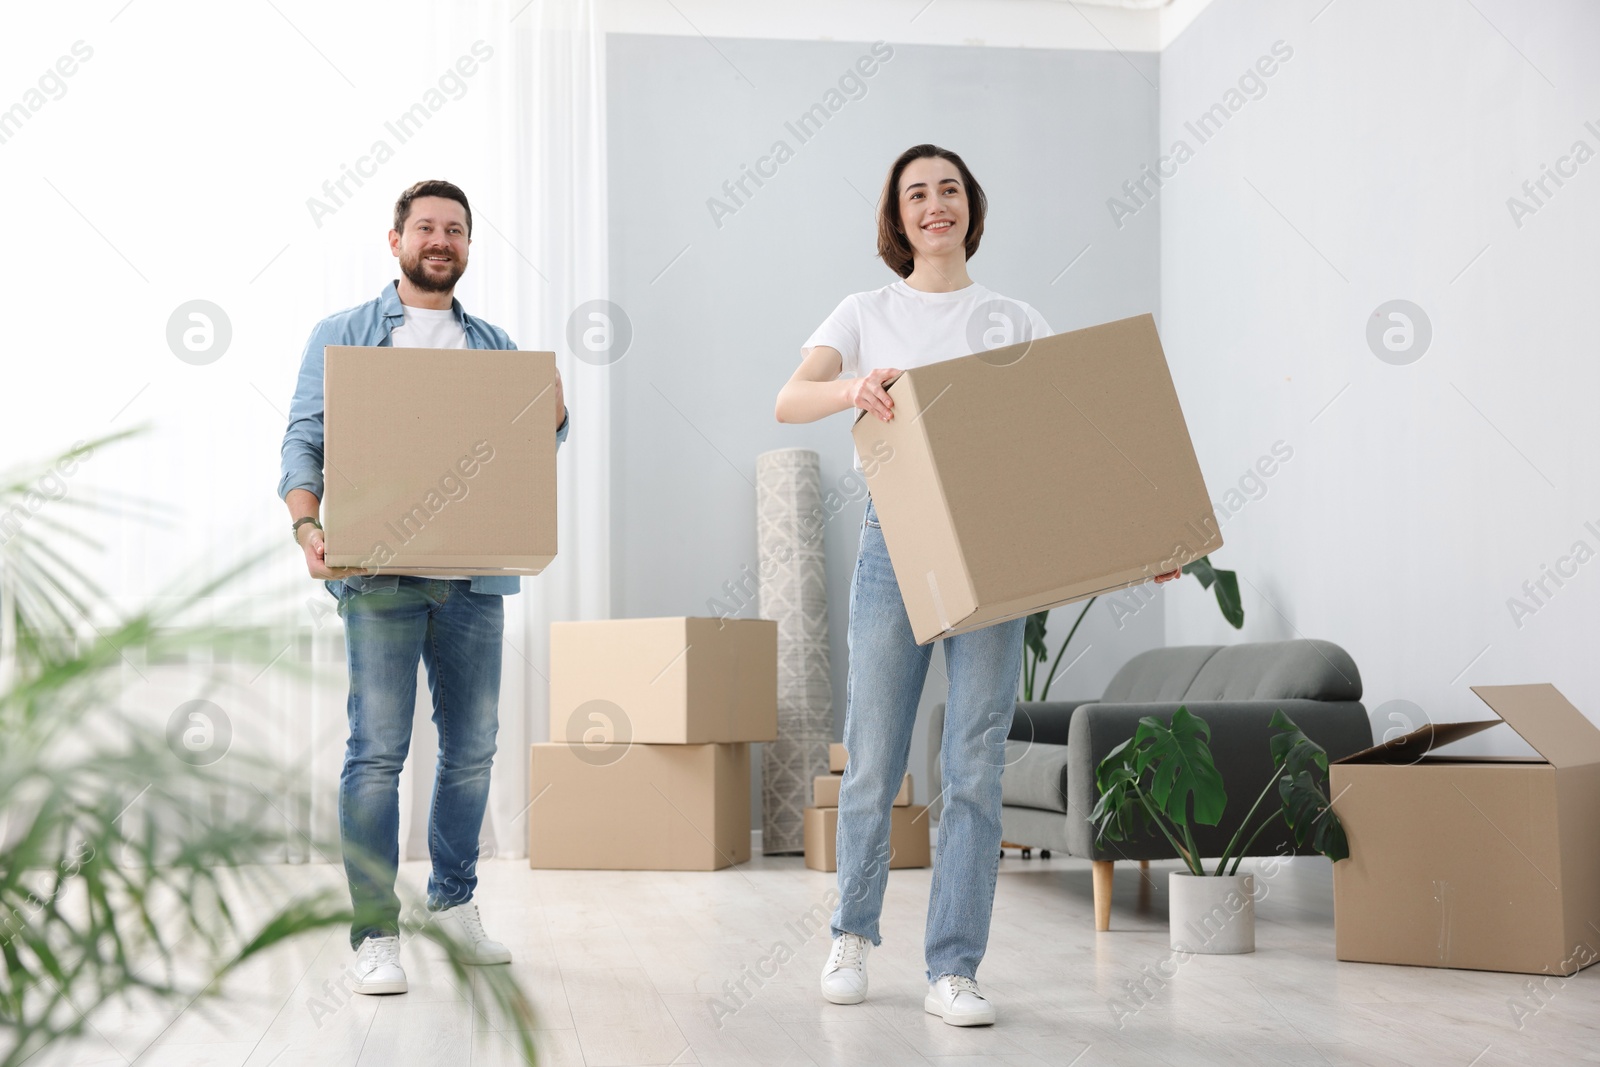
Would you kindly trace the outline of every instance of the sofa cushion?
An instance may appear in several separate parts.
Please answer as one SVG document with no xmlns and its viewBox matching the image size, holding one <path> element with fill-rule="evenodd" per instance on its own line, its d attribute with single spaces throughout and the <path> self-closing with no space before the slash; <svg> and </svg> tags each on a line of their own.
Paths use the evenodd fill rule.
<svg viewBox="0 0 1600 1067">
<path fill-rule="evenodd" d="M 1044 744 L 1009 739 L 1006 743 L 1006 762 L 1001 779 L 1003 804 L 1066 813 L 1065 778 L 1068 748 L 1064 745 Z"/>
<path fill-rule="evenodd" d="M 1162 698 L 1204 701 L 1238 701 L 1304 699 L 1328 701 L 1360 701 L 1362 694 L 1360 675 L 1351 657 L 1340 646 L 1325 640 L 1303 639 L 1242 644 L 1220 648 L 1207 660 L 1181 697 Z"/>
<path fill-rule="evenodd" d="M 1181 700 L 1196 677 L 1221 646 L 1177 646 L 1148 650 L 1133 657 L 1115 674 L 1101 698 L 1105 703 L 1153 703 Z"/>
</svg>

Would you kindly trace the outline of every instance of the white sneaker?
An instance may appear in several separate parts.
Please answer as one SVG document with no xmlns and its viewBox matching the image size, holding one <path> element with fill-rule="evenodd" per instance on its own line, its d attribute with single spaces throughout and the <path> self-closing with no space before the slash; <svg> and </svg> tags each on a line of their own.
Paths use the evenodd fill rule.
<svg viewBox="0 0 1600 1067">
<path fill-rule="evenodd" d="M 511 954 L 505 945 L 489 938 L 485 933 L 477 905 L 471 901 L 435 913 L 433 917 L 443 931 L 468 949 L 462 962 L 473 965 L 507 964 L 511 962 Z"/>
<path fill-rule="evenodd" d="M 865 1000 L 868 986 L 864 960 L 873 945 L 868 938 L 852 933 L 844 933 L 833 940 L 831 953 L 821 975 L 821 992 L 827 1000 L 836 1004 L 856 1004 Z"/>
<path fill-rule="evenodd" d="M 370 995 L 399 994 L 407 992 L 407 979 L 399 962 L 400 944 L 398 936 L 367 937 L 361 944 L 353 970 L 355 979 L 349 988 L 355 993 Z"/>
<path fill-rule="evenodd" d="M 924 1004 L 925 1012 L 942 1016 L 946 1023 L 958 1026 L 992 1025 L 996 1018 L 995 1009 L 981 994 L 975 981 L 970 978 L 946 974 L 930 985 Z"/>
</svg>

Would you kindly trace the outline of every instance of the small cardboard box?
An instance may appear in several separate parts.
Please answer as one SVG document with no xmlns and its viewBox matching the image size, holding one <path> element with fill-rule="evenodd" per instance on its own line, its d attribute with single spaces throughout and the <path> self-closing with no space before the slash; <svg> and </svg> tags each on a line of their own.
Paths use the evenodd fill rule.
<svg viewBox="0 0 1600 1067">
<path fill-rule="evenodd" d="M 328 346 L 325 350 L 324 530 L 327 565 L 369 574 L 536 575 L 557 555 L 554 354 L 549 352 Z"/>
<path fill-rule="evenodd" d="M 831 773 L 839 774 L 845 771 L 847 763 L 847 753 L 843 743 L 829 743 L 829 769 Z"/>
<path fill-rule="evenodd" d="M 1347 833 L 1351 856 L 1333 865 L 1337 959 L 1351 961 L 1566 975 L 1600 959 L 1600 731 L 1550 684 L 1472 687 L 1500 719 L 1431 724 L 1335 762 L 1329 769 L 1333 806 Z M 1536 750 L 1538 757 L 1446 756 L 1433 749 L 1497 725 L 1503 720 Z"/>
<path fill-rule="evenodd" d="M 750 860 L 750 750 L 746 744 L 656 745 L 535 743 L 531 747 L 531 804 L 528 810 L 528 860 L 532 868 L 709 871 Z"/>
<path fill-rule="evenodd" d="M 915 637 L 922 644 L 1150 580 L 1221 547 L 1222 540 L 1151 315 L 1146 315 L 910 369 L 891 383 L 895 418 L 858 417 L 852 432 Z"/>
<path fill-rule="evenodd" d="M 931 850 L 926 806 L 912 805 L 892 807 L 889 868 L 893 869 L 925 867 L 931 863 Z M 838 807 L 808 807 L 803 810 L 804 859 L 807 867 L 818 871 L 835 871 L 837 867 L 836 851 Z"/>
<path fill-rule="evenodd" d="M 814 794 L 813 805 L 818 808 L 837 807 L 842 780 L 842 774 L 829 774 L 814 777 Z M 894 806 L 908 806 L 912 803 L 913 787 L 912 774 L 906 773 L 901 787 L 893 802 Z"/>
<path fill-rule="evenodd" d="M 550 738 L 576 744 L 595 739 L 617 743 L 686 744 L 772 741 L 777 739 L 777 622 L 770 620 L 669 617 L 552 623 L 550 634 Z"/>
</svg>

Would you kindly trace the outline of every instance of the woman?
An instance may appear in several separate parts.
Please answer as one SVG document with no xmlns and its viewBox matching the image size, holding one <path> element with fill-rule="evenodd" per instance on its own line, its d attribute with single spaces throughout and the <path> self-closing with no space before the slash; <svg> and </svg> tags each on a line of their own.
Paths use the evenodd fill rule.
<svg viewBox="0 0 1600 1067">
<path fill-rule="evenodd" d="M 810 422 L 850 408 L 889 421 L 895 405 L 885 385 L 905 369 L 1050 334 L 1037 311 L 975 284 L 966 265 L 980 244 L 986 211 L 985 195 L 958 154 L 927 143 L 906 150 L 891 166 L 879 204 L 878 254 L 901 279 L 885 288 L 848 296 L 807 341 L 800 366 L 779 393 L 775 412 L 779 422 Z M 833 947 L 821 978 L 822 994 L 834 1004 L 857 1004 L 867 997 L 866 955 L 880 941 L 878 924 L 888 871 L 891 808 L 907 766 L 911 736 L 932 650 L 914 639 L 873 505 L 869 498 L 851 592 L 848 643 L 850 655 L 844 744 L 850 756 L 840 791 L 837 851 L 840 902 L 832 918 Z M 959 1026 L 992 1024 L 996 1011 L 979 990 L 974 976 L 986 950 L 1000 852 L 1001 772 L 1022 661 L 1024 620 L 1018 619 L 944 639 L 949 688 L 941 752 L 944 793 L 925 937 L 927 1011 Z"/>
</svg>

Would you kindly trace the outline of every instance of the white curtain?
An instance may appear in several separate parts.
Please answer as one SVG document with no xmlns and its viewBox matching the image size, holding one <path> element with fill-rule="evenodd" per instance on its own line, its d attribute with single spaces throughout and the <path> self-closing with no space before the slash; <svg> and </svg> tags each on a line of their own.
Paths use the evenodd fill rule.
<svg viewBox="0 0 1600 1067">
<path fill-rule="evenodd" d="M 123 609 L 231 567 L 254 549 L 270 548 L 270 559 L 205 604 L 216 621 L 291 616 L 273 664 L 128 663 L 125 708 L 160 727 L 183 701 L 210 698 L 227 718 L 234 752 L 263 754 L 292 767 L 310 805 L 272 789 L 265 799 L 304 834 L 287 858 L 337 861 L 337 853 L 311 843 L 337 841 L 336 792 L 346 734 L 343 632 L 332 602 L 289 543 L 287 513 L 275 494 L 279 443 L 305 340 L 317 319 L 372 298 L 398 273 L 385 241 L 397 193 L 420 178 L 446 178 L 466 190 L 475 216 L 469 267 L 456 293 L 469 311 L 505 328 L 522 349 L 556 350 L 574 428 L 559 455 L 559 558 L 508 603 L 500 740 L 484 837 L 498 855 L 525 855 L 528 743 L 546 737 L 549 621 L 604 616 L 609 612 L 609 393 L 606 369 L 576 361 L 566 343 L 566 319 L 578 304 L 607 297 L 604 49 L 595 0 L 497 0 L 449 5 L 422 0 L 344 7 L 307 0 L 280 0 L 271 6 L 39 5 L 22 14 L 10 42 L 29 80 L 70 54 L 74 74 L 50 82 L 33 114 L 5 143 L 0 196 L 29 208 L 13 220 L 13 239 L 29 252 L 0 268 L 7 289 L 27 296 L 6 360 L 7 418 L 0 429 L 5 466 L 132 426 L 147 425 L 146 435 L 95 453 L 65 484 L 77 503 L 100 485 L 161 502 L 169 514 L 164 526 L 84 514 L 57 500 L 47 506 L 101 539 L 104 553 L 85 562 Z M 428 694 L 420 679 L 413 747 L 402 781 L 402 858 L 426 857 L 425 823 L 436 751 Z M 196 298 L 220 306 L 232 329 L 228 349 L 209 364 L 177 358 L 167 342 L 169 316 Z M 420 103 L 428 116 L 402 141 L 390 126 Z"/>
</svg>

